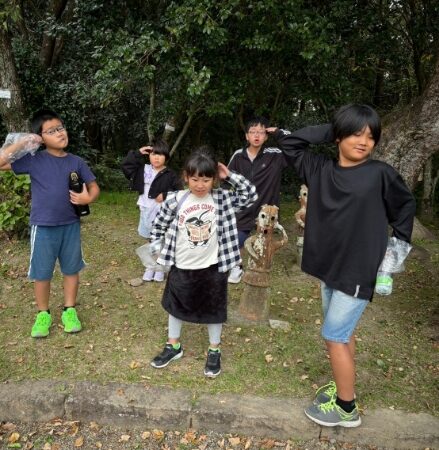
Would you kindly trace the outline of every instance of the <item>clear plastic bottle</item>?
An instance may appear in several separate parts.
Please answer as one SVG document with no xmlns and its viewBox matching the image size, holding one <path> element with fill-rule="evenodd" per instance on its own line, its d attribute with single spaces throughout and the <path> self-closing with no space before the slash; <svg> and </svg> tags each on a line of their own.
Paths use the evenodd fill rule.
<svg viewBox="0 0 439 450">
<path fill-rule="evenodd" d="M 392 273 L 388 272 L 380 271 L 377 274 L 376 284 L 375 287 L 375 291 L 377 294 L 384 295 L 389 295 L 392 293 L 393 281 Z"/>
</svg>

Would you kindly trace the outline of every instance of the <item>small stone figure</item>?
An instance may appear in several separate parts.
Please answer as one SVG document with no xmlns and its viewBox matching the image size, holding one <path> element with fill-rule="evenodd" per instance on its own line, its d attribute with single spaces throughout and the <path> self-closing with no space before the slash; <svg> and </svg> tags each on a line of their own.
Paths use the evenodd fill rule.
<svg viewBox="0 0 439 450">
<path fill-rule="evenodd" d="M 257 225 L 256 234 L 252 236 L 245 241 L 245 247 L 249 254 L 248 265 L 243 277 L 243 281 L 245 285 L 239 308 L 239 312 L 242 317 L 248 320 L 255 321 L 262 321 L 268 319 L 269 307 L 268 297 L 269 279 L 274 253 L 288 242 L 288 237 L 284 229 L 278 222 L 278 207 L 270 205 L 263 205 L 256 220 Z M 281 240 L 275 240 L 273 234 L 278 229 L 282 234 Z"/>
<path fill-rule="evenodd" d="M 302 184 L 300 188 L 299 197 L 298 197 L 300 204 L 300 209 L 294 214 L 298 227 L 296 243 L 298 255 L 298 261 L 299 267 L 302 257 L 304 238 L 304 231 L 305 225 L 306 213 L 308 194 L 308 189 L 306 185 Z"/>
</svg>

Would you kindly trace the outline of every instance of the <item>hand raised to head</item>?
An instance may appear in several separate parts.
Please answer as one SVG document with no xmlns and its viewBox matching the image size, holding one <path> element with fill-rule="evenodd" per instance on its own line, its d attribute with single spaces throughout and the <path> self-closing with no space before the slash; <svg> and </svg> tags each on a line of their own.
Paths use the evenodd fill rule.
<svg viewBox="0 0 439 450">
<path fill-rule="evenodd" d="M 221 180 L 223 180 L 229 176 L 230 172 L 228 168 L 222 163 L 218 162 L 218 175 Z"/>
</svg>

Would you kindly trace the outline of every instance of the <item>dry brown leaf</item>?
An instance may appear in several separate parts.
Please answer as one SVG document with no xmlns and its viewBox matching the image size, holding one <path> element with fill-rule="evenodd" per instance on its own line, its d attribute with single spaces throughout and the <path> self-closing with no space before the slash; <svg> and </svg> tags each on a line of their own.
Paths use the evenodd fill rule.
<svg viewBox="0 0 439 450">
<path fill-rule="evenodd" d="M 0 430 L 5 431 L 12 431 L 16 429 L 16 425 L 12 423 L 8 422 L 5 423 L 0 425 Z"/>
<path fill-rule="evenodd" d="M 90 430 L 95 431 L 96 431 L 96 432 L 100 430 L 100 428 L 98 424 L 96 422 L 92 421 L 93 422 L 90 422 L 89 426 Z"/>
<path fill-rule="evenodd" d="M 16 432 L 12 432 L 8 439 L 8 442 L 12 444 L 18 442 L 20 438 L 20 434 Z"/>
<path fill-rule="evenodd" d="M 248 439 L 245 444 L 244 449 L 244 450 L 248 450 L 250 448 L 252 444 L 252 440 L 250 439 Z"/>
<path fill-rule="evenodd" d="M 102 444 L 99 440 L 98 442 L 96 442 L 95 446 L 99 449 L 101 449 L 103 445 Z"/>
<path fill-rule="evenodd" d="M 309 376 L 305 374 L 303 375 L 301 375 L 300 379 L 303 381 L 309 378 Z"/>
<path fill-rule="evenodd" d="M 82 447 L 84 443 L 84 439 L 83 436 L 78 437 L 75 441 L 74 444 L 75 447 Z"/>
<path fill-rule="evenodd" d="M 131 437 L 130 435 L 125 434 L 121 436 L 119 440 L 119 442 L 127 442 L 129 441 Z"/>
<path fill-rule="evenodd" d="M 223 448 L 225 443 L 225 441 L 223 438 L 222 440 L 218 442 L 219 447 Z"/>
<path fill-rule="evenodd" d="M 188 443 L 192 443 L 192 444 L 196 443 L 197 439 L 196 432 L 193 430 L 189 430 L 191 431 L 186 432 L 183 438 L 187 440 Z"/>
<path fill-rule="evenodd" d="M 133 360 L 130 364 L 130 370 L 131 368 L 133 370 L 138 368 L 142 365 L 137 361 Z"/>
<path fill-rule="evenodd" d="M 265 359 L 267 363 L 271 363 L 272 362 L 274 358 L 273 357 L 271 354 L 267 354 L 266 356 L 265 354 Z"/>
<path fill-rule="evenodd" d="M 145 431 L 147 432 L 143 432 L 141 435 L 141 438 L 144 440 L 148 439 L 149 437 L 150 439 L 151 433 L 149 431 Z"/>
<path fill-rule="evenodd" d="M 271 439 L 266 439 L 262 441 L 262 443 L 261 448 L 266 449 L 270 449 L 274 447 L 275 445 L 275 441 Z"/>
<path fill-rule="evenodd" d="M 52 447 L 50 443 L 46 442 L 42 449 L 43 450 L 51 450 Z"/>
<path fill-rule="evenodd" d="M 52 450 L 61 450 L 61 445 L 56 443 L 54 444 L 52 444 L 51 449 Z"/>
<path fill-rule="evenodd" d="M 234 447 L 240 444 L 241 441 L 239 437 L 232 437 L 228 439 L 229 442 L 232 447 Z"/>
<path fill-rule="evenodd" d="M 75 436 L 78 433 L 79 429 L 79 422 L 70 422 L 69 424 L 71 427 L 68 434 L 71 436 Z"/>
<path fill-rule="evenodd" d="M 116 391 L 117 395 L 122 396 L 124 395 L 124 391 L 123 389 L 119 389 Z"/>
<path fill-rule="evenodd" d="M 156 429 L 152 431 L 153 438 L 158 441 L 163 439 L 164 437 L 164 432 Z"/>
</svg>

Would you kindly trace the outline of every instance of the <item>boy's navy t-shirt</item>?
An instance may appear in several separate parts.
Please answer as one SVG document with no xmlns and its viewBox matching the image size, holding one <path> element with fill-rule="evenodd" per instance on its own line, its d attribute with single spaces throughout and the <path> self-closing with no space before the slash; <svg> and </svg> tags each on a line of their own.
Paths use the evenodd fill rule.
<svg viewBox="0 0 439 450">
<path fill-rule="evenodd" d="M 95 177 L 85 162 L 79 157 L 68 153 L 65 156 L 59 157 L 54 156 L 44 150 L 38 152 L 33 156 L 29 154 L 11 164 L 13 170 L 15 174 L 29 174 L 31 181 L 31 206 L 30 221 L 31 225 L 53 226 L 70 224 L 78 221 L 79 219 L 70 200 L 69 185 L 69 176 L 72 171 L 76 171 L 86 184 L 95 180 Z"/>
</svg>

